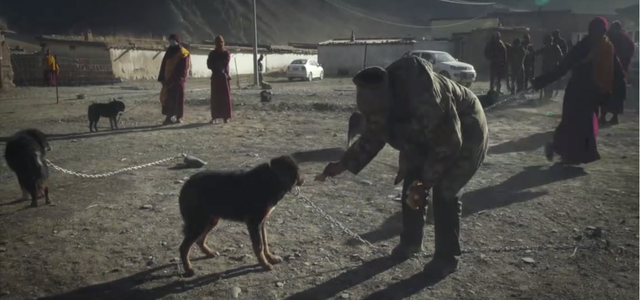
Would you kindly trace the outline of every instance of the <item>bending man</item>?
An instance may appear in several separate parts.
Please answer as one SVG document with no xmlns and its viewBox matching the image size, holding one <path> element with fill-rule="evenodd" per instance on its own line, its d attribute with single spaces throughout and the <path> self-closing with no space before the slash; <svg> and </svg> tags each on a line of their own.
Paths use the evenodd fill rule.
<svg viewBox="0 0 640 300">
<path fill-rule="evenodd" d="M 402 200 L 403 228 L 399 244 L 393 251 L 394 256 L 405 259 L 414 254 L 422 251 L 423 229 L 425 222 L 425 205 L 427 194 L 433 187 L 433 195 L 435 235 L 435 256 L 425 267 L 425 272 L 433 276 L 445 277 L 456 270 L 460 253 L 459 236 L 461 205 L 459 198 L 462 189 L 476 172 L 486 156 L 488 137 L 488 128 L 484 112 L 478 99 L 470 90 L 434 72 L 431 64 L 420 58 L 409 56 L 395 61 L 386 70 L 379 67 L 369 67 L 356 74 L 353 80 L 357 88 L 357 106 L 366 118 L 366 128 L 363 134 L 346 152 L 339 162 L 329 163 L 323 172 L 323 176 L 336 176 L 347 170 L 357 175 L 377 154 L 387 144 L 400 151 L 399 160 L 400 168 L 395 181 L 395 185 L 404 180 Z M 417 209 L 413 209 L 407 201 L 409 194 L 419 199 Z"/>
</svg>

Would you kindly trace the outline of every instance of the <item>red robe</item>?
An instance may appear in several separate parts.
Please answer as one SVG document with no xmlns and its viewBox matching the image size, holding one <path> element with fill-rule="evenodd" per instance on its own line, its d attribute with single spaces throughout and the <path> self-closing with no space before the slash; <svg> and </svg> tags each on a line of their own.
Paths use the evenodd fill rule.
<svg viewBox="0 0 640 300">
<path fill-rule="evenodd" d="M 230 119 L 232 115 L 232 108 L 230 88 L 230 79 L 229 70 L 230 54 L 227 50 L 217 51 L 219 50 L 214 50 L 209 53 L 207 61 L 208 68 L 212 71 L 211 84 L 211 97 L 210 101 L 211 107 L 211 116 L 212 120 L 219 119 Z"/>
<path fill-rule="evenodd" d="M 189 52 L 184 47 L 170 47 L 166 52 L 163 58 L 158 78 L 159 82 L 163 83 L 163 87 L 161 92 L 160 99 L 162 106 L 162 114 L 169 117 L 174 116 L 178 119 L 183 119 L 184 105 L 185 82 L 189 72 L 190 62 Z"/>
</svg>

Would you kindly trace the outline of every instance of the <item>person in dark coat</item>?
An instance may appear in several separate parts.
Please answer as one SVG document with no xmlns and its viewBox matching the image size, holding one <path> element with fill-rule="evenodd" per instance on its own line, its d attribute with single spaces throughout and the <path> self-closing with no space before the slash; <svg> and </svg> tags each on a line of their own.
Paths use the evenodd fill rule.
<svg viewBox="0 0 640 300">
<path fill-rule="evenodd" d="M 565 90 L 561 120 L 554 133 L 553 140 L 545 145 L 545 156 L 551 162 L 556 153 L 560 156 L 562 164 L 576 165 L 590 163 L 600 159 L 596 144 L 596 138 L 598 127 L 596 112 L 599 105 L 605 98 L 627 92 L 624 85 L 622 68 L 615 56 L 613 46 L 606 36 L 607 30 L 607 21 L 603 18 L 599 17 L 592 20 L 589 24 L 588 35 L 578 42 L 562 60 L 556 68 L 535 78 L 532 82 L 535 89 L 540 89 L 558 80 L 570 70 L 572 70 L 568 84 Z"/>
<path fill-rule="evenodd" d="M 562 53 L 558 45 L 554 44 L 552 36 L 548 35 L 543 38 L 543 47 L 535 51 L 535 55 L 542 55 L 542 73 L 545 74 L 549 73 L 555 70 L 558 64 L 562 58 Z M 547 85 L 540 91 L 540 101 L 549 101 L 552 97 L 553 89 L 553 85 Z"/>
<path fill-rule="evenodd" d="M 231 78 L 229 74 L 230 52 L 226 49 L 224 40 L 222 36 L 217 36 L 215 39 L 215 49 L 210 52 L 207 61 L 208 68 L 212 71 L 211 82 L 211 92 L 210 105 L 211 119 L 210 123 L 214 123 L 219 119 L 223 119 L 224 123 L 228 123 L 232 116 L 232 110 L 230 84 Z"/>
<path fill-rule="evenodd" d="M 631 62 L 635 53 L 635 44 L 633 40 L 623 29 L 621 23 L 618 21 L 613 21 L 607 35 L 614 47 L 616 55 L 626 76 L 630 68 Z M 621 98 L 612 98 L 601 106 L 600 124 L 608 123 L 612 125 L 619 124 L 618 115 L 623 113 L 625 99 Z M 606 117 L 607 113 L 610 113 L 614 116 L 607 122 Z"/>
<path fill-rule="evenodd" d="M 503 42 L 502 43 L 500 32 L 495 32 L 490 41 L 485 45 L 484 54 L 485 58 L 489 61 L 490 75 L 490 91 L 495 90 L 499 92 L 501 91 L 501 80 L 507 76 L 507 48 Z"/>
<path fill-rule="evenodd" d="M 524 62 L 526 54 L 526 50 L 522 47 L 520 39 L 516 38 L 511 46 L 509 50 L 508 59 L 510 72 L 511 82 L 511 94 L 515 94 L 516 92 L 520 92 L 524 87 Z"/>
</svg>

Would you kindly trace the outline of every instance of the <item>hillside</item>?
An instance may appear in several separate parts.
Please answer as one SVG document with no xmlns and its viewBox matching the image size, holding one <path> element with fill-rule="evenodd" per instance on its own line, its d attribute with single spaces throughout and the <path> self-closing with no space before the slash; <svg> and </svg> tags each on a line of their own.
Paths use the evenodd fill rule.
<svg viewBox="0 0 640 300">
<path fill-rule="evenodd" d="M 209 39 L 218 34 L 223 35 L 228 41 L 249 42 L 252 38 L 252 0 L 246 0 L 68 0 L 48 1 L 40 0 L 0 0 L 0 16 L 7 20 L 11 28 L 22 33 L 37 34 L 60 34 L 77 33 L 88 27 L 96 34 L 127 34 L 132 35 L 177 33 L 185 39 L 194 41 Z M 496 10 L 491 6 L 464 5 L 449 3 L 442 0 L 258 0 L 258 15 L 259 39 L 261 43 L 286 43 L 290 41 L 313 43 L 337 37 L 349 37 L 352 29 L 358 37 L 375 37 L 412 35 L 418 37 L 428 36 L 428 29 L 414 28 L 392 25 L 370 19 L 375 18 L 394 23 L 427 25 L 430 18 L 469 18 L 478 17 Z M 589 8 L 601 11 L 604 7 L 613 9 L 635 1 L 629 0 L 613 0 L 604 4 L 599 0 L 548 0 L 546 6 L 555 9 L 564 9 L 572 3 L 581 2 L 580 9 Z M 508 7 L 515 8 L 536 9 L 535 0 L 502 0 Z M 462 0 L 446 0 L 454 2 Z"/>
</svg>

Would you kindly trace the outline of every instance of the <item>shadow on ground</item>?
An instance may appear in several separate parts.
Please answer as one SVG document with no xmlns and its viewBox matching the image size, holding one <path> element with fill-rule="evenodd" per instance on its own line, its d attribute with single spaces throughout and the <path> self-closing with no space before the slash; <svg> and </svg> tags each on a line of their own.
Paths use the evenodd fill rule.
<svg viewBox="0 0 640 300">
<path fill-rule="evenodd" d="M 553 135 L 553 131 L 550 131 L 542 133 L 536 133 L 527 137 L 502 143 L 489 148 L 488 154 L 502 154 L 516 152 L 520 152 L 531 151 L 536 150 L 542 147 L 549 141 L 550 141 Z"/>
<path fill-rule="evenodd" d="M 463 217 L 485 210 L 489 210 L 511 205 L 517 203 L 528 201 L 547 194 L 547 191 L 527 191 L 527 189 L 539 187 L 556 182 L 567 180 L 583 176 L 587 174 L 581 167 L 555 165 L 548 168 L 537 166 L 528 167 L 500 184 L 475 190 L 464 194 L 461 199 L 463 203 L 462 208 L 462 213 Z M 401 233 L 402 227 L 402 217 L 401 212 L 397 212 L 385 220 L 376 230 L 365 233 L 360 236 L 371 243 L 381 242 L 396 237 Z M 354 240 L 348 240 L 346 245 L 356 245 L 359 243 Z"/>
<path fill-rule="evenodd" d="M 65 293 L 53 296 L 38 298 L 38 300 L 143 300 L 156 300 L 174 294 L 181 293 L 225 279 L 242 276 L 262 269 L 256 265 L 252 266 L 244 266 L 219 273 L 215 273 L 202 276 L 189 280 L 176 280 L 165 285 L 149 289 L 142 289 L 137 287 L 147 282 L 174 277 L 173 271 L 166 274 L 158 275 L 162 270 L 170 268 L 175 268 L 175 264 L 169 264 L 140 272 L 127 277 L 104 283 L 85 287 Z"/>
</svg>

